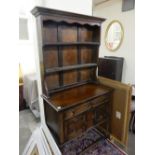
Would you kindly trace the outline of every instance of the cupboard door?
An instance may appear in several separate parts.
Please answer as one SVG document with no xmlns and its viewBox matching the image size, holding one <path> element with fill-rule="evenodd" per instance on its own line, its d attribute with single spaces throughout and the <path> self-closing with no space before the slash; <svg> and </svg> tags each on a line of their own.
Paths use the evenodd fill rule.
<svg viewBox="0 0 155 155">
<path fill-rule="evenodd" d="M 94 109 L 90 109 L 92 110 L 87 111 L 86 120 L 87 124 L 86 122 L 87 128 L 87 129 L 93 126 L 94 126 L 95 122 L 95 118 L 94 120 L 95 116 L 95 114 Z"/>
<path fill-rule="evenodd" d="M 95 124 L 102 122 L 104 122 L 108 116 L 106 111 L 106 107 L 103 103 L 103 105 L 99 106 L 96 108 L 95 109 Z"/>
<path fill-rule="evenodd" d="M 65 130 L 65 140 L 68 140 L 74 138 L 86 130 L 86 122 L 85 124 L 86 120 L 86 116 L 85 114 L 85 113 L 78 116 L 72 118 L 72 119 L 65 121 L 65 126 L 64 124 Z"/>
<path fill-rule="evenodd" d="M 131 99 L 131 93 L 132 87 L 129 85 L 124 84 L 118 81 L 115 81 L 107 78 L 101 77 L 98 78 L 99 83 L 109 87 L 113 88 L 113 91 L 111 104 L 110 125 L 110 130 L 111 138 L 117 141 L 123 145 L 127 145 L 128 139 L 129 120 L 129 116 Z M 119 112 L 120 114 L 120 118 L 117 118 L 115 114 Z"/>
</svg>

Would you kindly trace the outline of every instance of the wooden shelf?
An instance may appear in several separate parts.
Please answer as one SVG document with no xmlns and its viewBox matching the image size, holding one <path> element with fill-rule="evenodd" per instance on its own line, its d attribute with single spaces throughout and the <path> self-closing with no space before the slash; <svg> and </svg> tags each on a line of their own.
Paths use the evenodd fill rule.
<svg viewBox="0 0 155 155">
<path fill-rule="evenodd" d="M 60 86 L 59 88 L 51 89 L 53 90 L 48 90 L 48 92 L 49 96 L 54 93 L 55 93 L 66 90 L 80 86 L 85 85 L 83 84 L 93 83 L 93 81 L 89 80 L 91 81 L 84 81 L 80 83 L 78 82 L 68 85 Z M 44 95 L 42 95 L 48 99 L 49 97 Z"/>
<path fill-rule="evenodd" d="M 52 68 L 50 69 L 46 69 L 45 72 L 47 74 L 51 74 L 56 72 L 65 71 L 77 69 L 86 68 L 93 67 L 97 67 L 97 64 L 95 63 L 91 63 L 87 64 L 82 64 L 69 66 L 57 67 Z"/>
<path fill-rule="evenodd" d="M 44 42 L 43 47 L 58 46 L 66 46 L 79 45 L 85 45 L 94 46 L 98 46 L 101 44 L 98 42 L 70 42 L 66 43 L 60 42 L 62 43 L 58 42 L 60 43 L 56 42 L 58 43 L 45 43 Z"/>
</svg>

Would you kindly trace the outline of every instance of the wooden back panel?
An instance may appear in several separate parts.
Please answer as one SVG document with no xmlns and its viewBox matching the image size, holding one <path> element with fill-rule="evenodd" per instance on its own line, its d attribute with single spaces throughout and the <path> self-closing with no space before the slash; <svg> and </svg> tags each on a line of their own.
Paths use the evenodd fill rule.
<svg viewBox="0 0 155 155">
<path fill-rule="evenodd" d="M 43 22 L 43 30 L 42 28 L 43 36 L 43 43 L 49 44 L 52 43 L 56 43 L 58 39 L 57 38 L 57 23 L 54 23 L 54 21 L 52 25 L 50 21 L 45 21 L 47 22 Z"/>
<path fill-rule="evenodd" d="M 93 48 L 92 47 L 88 47 L 84 46 L 80 48 L 80 58 L 81 64 L 92 63 L 93 61 L 93 56 L 95 56 L 95 53 L 93 53 Z"/>
<path fill-rule="evenodd" d="M 72 66 L 76 66 L 84 64 L 88 64 L 97 63 L 98 51 L 98 47 L 93 46 L 89 45 L 89 46 L 83 44 L 88 42 L 90 42 L 89 43 L 94 41 L 95 42 L 99 41 L 99 36 L 95 35 L 98 34 L 99 28 L 98 26 L 81 26 L 77 24 L 68 24 L 63 22 L 61 23 L 57 23 L 53 21 L 47 21 L 43 21 L 43 41 L 44 43 L 43 58 L 45 73 L 45 77 L 44 79 L 47 86 L 47 91 L 51 91 L 51 89 L 53 93 L 55 89 L 57 89 L 68 86 L 81 83 L 82 82 L 94 81 L 95 77 L 96 65 L 94 69 L 94 67 L 89 67 L 78 69 L 67 70 L 63 71 L 63 67 L 68 67 Z M 62 71 L 58 73 L 54 73 L 54 71 L 52 74 L 46 75 L 46 70 L 50 70 L 55 68 L 62 68 Z"/>
<path fill-rule="evenodd" d="M 70 85 L 76 83 L 77 83 L 78 79 L 78 72 L 75 70 L 76 71 L 72 70 L 74 71 L 70 71 L 63 73 L 63 85 L 65 86 L 66 85 Z"/>
<path fill-rule="evenodd" d="M 59 41 L 62 42 L 66 42 L 64 43 L 70 42 L 68 43 L 73 42 L 77 42 L 78 33 L 77 30 L 77 25 L 71 25 L 62 23 L 61 26 L 60 24 L 58 30 L 59 28 Z"/>
<path fill-rule="evenodd" d="M 99 77 L 98 80 L 101 84 L 105 85 L 114 89 L 113 94 L 113 100 L 111 106 L 111 123 L 110 127 L 111 133 L 111 137 L 115 139 L 121 143 L 121 144 L 126 145 L 127 145 L 128 139 L 129 114 L 130 110 L 131 99 L 131 95 L 132 87 L 129 85 L 124 84 L 120 82 L 112 80 L 107 78 L 101 77 Z M 116 111 L 120 112 L 121 114 L 121 119 L 116 118 Z"/>
<path fill-rule="evenodd" d="M 45 83 L 48 90 L 55 89 L 60 87 L 59 76 L 59 74 L 58 73 L 54 73 L 46 77 L 45 78 Z"/>
<path fill-rule="evenodd" d="M 57 47 L 52 47 L 54 48 L 46 48 L 43 54 L 44 59 L 43 57 L 44 61 L 44 65 L 46 69 L 49 69 L 53 67 L 58 67 L 59 66 L 58 59 L 58 51 Z"/>
<path fill-rule="evenodd" d="M 99 42 L 100 36 L 100 28 L 96 26 L 94 27 L 96 28 L 94 28 L 90 26 L 81 26 L 79 29 L 79 40 L 83 42 L 93 42 L 91 41 Z"/>
<path fill-rule="evenodd" d="M 61 48 L 62 60 L 62 66 L 64 66 L 77 65 L 78 63 L 78 54 L 77 51 L 78 53 L 77 48 L 76 46 L 71 46 L 67 47 L 69 46 L 65 47 L 67 46 Z"/>
</svg>

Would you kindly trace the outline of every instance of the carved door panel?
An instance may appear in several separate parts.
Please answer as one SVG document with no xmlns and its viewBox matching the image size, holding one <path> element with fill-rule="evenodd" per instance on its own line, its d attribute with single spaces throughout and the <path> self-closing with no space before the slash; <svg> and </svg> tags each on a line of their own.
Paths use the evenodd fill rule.
<svg viewBox="0 0 155 155">
<path fill-rule="evenodd" d="M 120 143 L 121 144 L 126 146 L 128 141 L 129 117 L 130 108 L 131 98 L 131 93 L 132 89 L 131 85 L 124 84 L 118 81 L 112 80 L 107 78 L 99 77 L 98 79 L 99 83 L 112 88 L 113 90 L 112 101 L 110 107 L 111 107 L 110 122 L 110 133 L 111 139 L 113 139 Z M 119 117 L 115 114 L 119 113 Z"/>
<path fill-rule="evenodd" d="M 88 111 L 86 116 L 86 120 L 87 124 L 86 122 L 87 128 L 93 127 L 91 126 L 94 126 L 95 120 L 95 114 L 94 109 L 92 109 Z"/>
<path fill-rule="evenodd" d="M 100 122 L 105 121 L 106 117 L 107 119 L 107 114 L 106 105 L 104 104 L 100 106 L 99 105 L 96 109 L 95 107 L 95 124 L 99 123 Z"/>
<path fill-rule="evenodd" d="M 65 122 L 65 140 L 68 140 L 77 136 L 81 133 L 85 131 L 86 129 L 86 115 L 85 113 L 80 115 L 79 115 L 75 117 L 73 117 L 73 118 L 66 121 Z"/>
</svg>

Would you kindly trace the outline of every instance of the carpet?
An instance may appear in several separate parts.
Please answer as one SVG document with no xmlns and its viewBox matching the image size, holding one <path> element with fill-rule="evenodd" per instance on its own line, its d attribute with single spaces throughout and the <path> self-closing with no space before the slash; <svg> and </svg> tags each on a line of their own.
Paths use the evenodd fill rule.
<svg viewBox="0 0 155 155">
<path fill-rule="evenodd" d="M 105 138 L 103 134 L 98 131 L 97 129 L 93 128 L 91 128 L 84 133 L 80 135 L 76 138 L 69 141 L 62 145 L 60 148 L 62 152 L 62 155 L 128 155 L 120 149 L 115 145 L 109 141 L 109 140 Z"/>
</svg>

